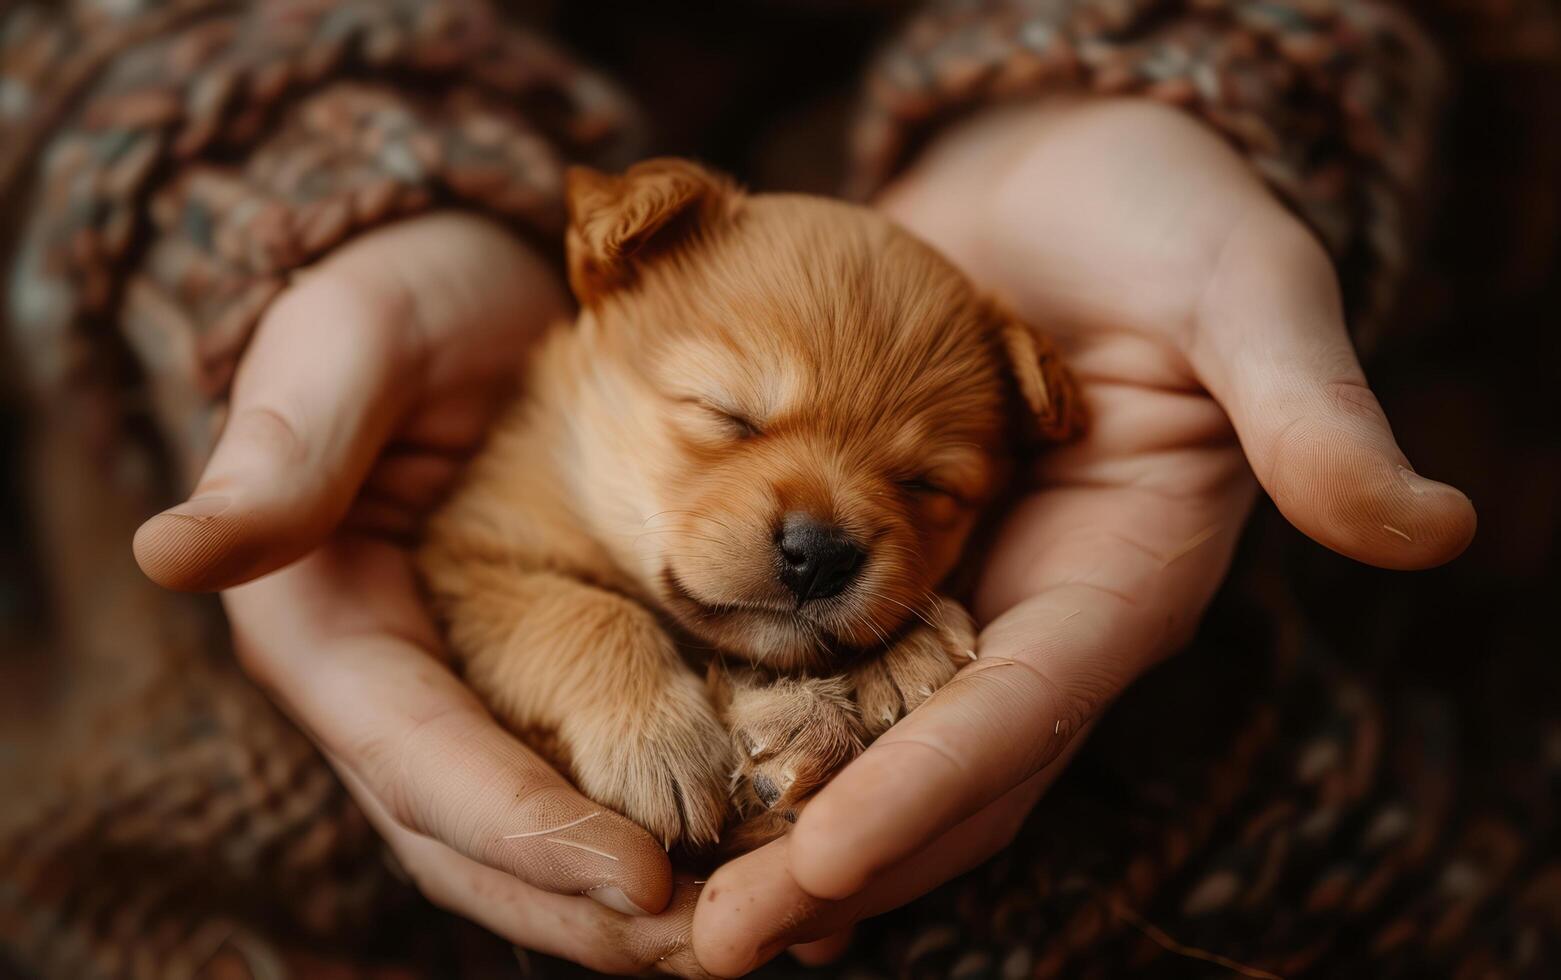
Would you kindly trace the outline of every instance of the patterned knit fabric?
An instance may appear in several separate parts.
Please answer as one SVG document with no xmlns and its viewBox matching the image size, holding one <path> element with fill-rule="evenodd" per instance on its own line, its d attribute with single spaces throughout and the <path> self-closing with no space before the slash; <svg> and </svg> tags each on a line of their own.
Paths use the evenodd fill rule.
<svg viewBox="0 0 1561 980">
<path fill-rule="evenodd" d="M 223 390 L 251 328 L 289 273 L 366 227 L 440 203 L 465 204 L 505 218 L 540 241 L 552 242 L 562 234 L 561 173 L 565 160 L 622 163 L 633 141 L 631 110 L 610 86 L 526 32 L 500 23 L 487 3 L 465 1 L 384 3 L 284 0 L 208 16 L 124 50 L 95 78 L 86 99 L 40 149 L 33 210 L 12 268 L 8 300 L 11 331 L 23 337 L 24 381 L 47 390 L 78 372 L 115 304 L 123 300 L 123 327 L 139 361 L 152 369 L 162 424 L 189 441 L 179 448 L 192 459 L 203 455 L 211 427 L 200 425 L 201 407 Z M 20 47 L 44 48 L 49 29 L 31 7 L 10 19 L 33 37 Z M 20 104 L 43 99 L 51 87 L 26 77 L 6 79 Z M 169 23 L 170 6 L 146 14 L 159 26 Z"/>
<path fill-rule="evenodd" d="M 1405 266 L 1408 203 L 1420 188 L 1442 76 L 1439 60 L 1417 25 L 1391 4 L 1350 0 L 935 0 L 892 39 L 871 69 L 865 104 L 854 135 L 859 193 L 871 190 L 892 174 L 938 125 L 961 111 L 1001 101 L 1069 91 L 1148 98 L 1185 108 L 1225 135 L 1269 183 L 1304 217 L 1338 260 L 1359 335 L 1368 335 L 1390 309 Z"/>
</svg>

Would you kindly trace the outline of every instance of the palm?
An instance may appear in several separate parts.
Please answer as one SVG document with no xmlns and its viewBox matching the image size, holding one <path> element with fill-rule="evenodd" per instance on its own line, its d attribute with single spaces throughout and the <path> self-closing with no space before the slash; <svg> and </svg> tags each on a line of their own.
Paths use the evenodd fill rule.
<svg viewBox="0 0 1561 980">
<path fill-rule="evenodd" d="M 1027 598 L 1060 585 L 1073 585 L 1077 602 L 1099 605 L 1152 605 L 1174 611 L 1148 657 L 1165 653 L 1191 628 L 1226 568 L 1232 539 L 1251 505 L 1255 486 L 1226 417 L 1206 393 L 1162 390 L 1128 372 L 1102 376 L 1091 371 L 1080 383 L 1092 413 L 1090 433 L 1076 445 L 1053 453 L 1039 469 L 1043 488 L 1020 501 L 1006 521 L 986 562 L 974 602 L 978 619 L 987 623 Z M 1127 346 L 1107 335 L 1079 351 L 1103 367 L 1122 357 Z M 1167 590 L 1179 601 L 1169 602 L 1156 593 Z M 1175 576 L 1158 574 L 1175 564 Z"/>
<path fill-rule="evenodd" d="M 980 122 L 957 153 L 932 156 L 885 199 L 889 211 L 939 246 L 1022 317 L 1060 337 L 1081 385 L 1091 421 L 1084 440 L 1046 456 L 1036 476 L 1043 489 L 1020 502 L 997 538 L 974 601 L 979 618 L 988 622 L 1030 596 L 1070 584 L 1079 603 L 1150 605 L 1178 610 L 1148 657 L 1164 652 L 1192 624 L 1225 570 L 1231 543 L 1253 499 L 1254 484 L 1228 416 L 1205 390 L 1186 354 L 1199 312 L 1233 237 L 1265 197 L 1245 173 L 1227 173 L 1221 153 L 1210 153 L 1206 133 L 1135 104 L 1111 113 L 1072 114 L 1065 106 L 1047 110 L 1043 140 L 1033 138 L 1022 121 L 999 119 Z M 952 185 L 990 187 L 984 207 L 971 208 L 945 190 Z M 1252 195 L 1231 194 L 1232 184 L 1252 187 Z M 1158 574 L 1174 563 L 1177 575 Z"/>
</svg>

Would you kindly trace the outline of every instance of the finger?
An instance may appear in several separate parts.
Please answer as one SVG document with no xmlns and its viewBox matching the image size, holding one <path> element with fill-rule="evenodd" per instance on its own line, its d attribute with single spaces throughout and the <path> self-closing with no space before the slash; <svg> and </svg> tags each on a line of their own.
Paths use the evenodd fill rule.
<svg viewBox="0 0 1561 980">
<path fill-rule="evenodd" d="M 700 888 L 688 880 L 680 880 L 665 910 L 654 916 L 626 916 L 591 900 L 545 892 L 495 869 L 481 865 L 430 838 L 414 834 L 394 821 L 349 767 L 338 766 L 346 785 L 422 894 L 433 903 L 479 924 L 515 946 L 573 961 L 598 972 L 624 975 L 654 972 L 690 977 L 708 977 L 693 955 L 690 943 L 692 920 Z"/>
<path fill-rule="evenodd" d="M 466 217 L 434 214 L 372 233 L 337 251 L 281 296 L 261 320 L 235 378 L 227 425 L 190 500 L 148 521 L 136 535 L 135 552 L 146 574 L 167 587 L 188 590 L 217 590 L 285 565 L 318 544 L 342 519 L 386 439 L 420 401 L 447 391 L 453 412 L 430 412 L 420 438 L 474 441 L 503 382 L 519 365 L 526 340 L 564 305 L 555 276 L 542 260 L 496 226 Z"/>
<path fill-rule="evenodd" d="M 819 898 L 801 886 L 792 874 L 794 841 L 789 836 L 735 860 L 718 870 L 706 885 L 694 917 L 693 944 L 702 966 L 719 976 L 739 976 L 757 967 L 788 947 L 832 946 L 858 922 L 903 905 L 991 857 L 1011 841 L 1038 798 L 1054 782 L 1083 740 L 1075 739 L 1054 764 L 1013 789 L 989 806 L 932 841 L 928 847 L 883 871 L 857 892 L 840 899 Z"/>
<path fill-rule="evenodd" d="M 996 618 L 981 634 L 977 660 L 881 738 L 818 793 L 792 831 L 792 873 L 810 894 L 833 899 L 854 893 L 872 878 L 1038 772 L 1136 675 L 1185 640 L 1217 585 L 1239 532 L 1243 500 L 1175 503 L 1131 489 L 1082 488 L 1050 491 L 1024 502 L 1002 532 L 987 575 L 1029 598 Z M 1247 495 L 1240 484 L 1229 493 Z"/>
<path fill-rule="evenodd" d="M 438 840 L 472 859 L 548 891 L 589 896 L 610 907 L 630 913 L 653 912 L 665 906 L 671 889 L 670 866 L 664 850 L 640 827 L 580 795 L 538 757 L 497 726 L 469 690 L 430 651 L 437 648 L 436 630 L 420 613 L 409 567 L 388 545 L 330 545 L 284 571 L 224 594 L 237 650 L 247 670 L 327 752 L 355 777 L 401 827 Z M 343 612 L 338 598 L 347 591 L 386 598 L 367 611 Z M 380 607 L 405 608 L 400 620 Z"/>
<path fill-rule="evenodd" d="M 1472 538 L 1477 520 L 1470 500 L 1454 487 L 1417 475 L 1397 443 L 1383 410 L 1369 388 L 1346 331 L 1336 279 L 1329 258 L 1308 232 L 1276 208 L 1244 223 L 1227 244 L 1200 311 L 1191 357 L 1196 370 L 1230 415 L 1254 471 L 1277 506 L 1295 526 L 1320 543 L 1353 558 L 1382 567 L 1408 569 L 1435 566 L 1461 554 Z"/>
<path fill-rule="evenodd" d="M 401 382 L 416 354 L 407 301 L 392 294 L 370 295 L 322 272 L 278 300 L 261 323 L 235 380 L 228 422 L 190 500 L 149 520 L 136 534 L 135 552 L 146 574 L 166 587 L 192 591 L 222 588 L 286 564 L 318 544 L 343 517 L 373 459 L 412 396 L 411 386 Z"/>
</svg>

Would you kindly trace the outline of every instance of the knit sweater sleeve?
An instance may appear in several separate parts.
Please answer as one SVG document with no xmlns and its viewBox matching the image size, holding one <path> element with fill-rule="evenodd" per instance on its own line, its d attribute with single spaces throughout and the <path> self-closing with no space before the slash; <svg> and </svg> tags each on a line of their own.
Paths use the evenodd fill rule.
<svg viewBox="0 0 1561 980">
<path fill-rule="evenodd" d="M 892 36 L 871 66 L 853 141 L 854 191 L 866 195 L 889 179 L 945 121 L 983 105 L 1065 91 L 1149 98 L 1184 108 L 1224 135 L 1323 241 L 1338 263 L 1358 333 L 1370 333 L 1391 309 L 1402 274 L 1443 84 L 1442 62 L 1433 44 L 1405 10 L 1380 0 L 930 0 Z"/>
<path fill-rule="evenodd" d="M 38 396 L 131 366 L 159 423 L 186 469 L 203 456 L 220 421 L 222 396 L 253 326 L 292 273 L 366 228 L 438 206 L 459 206 L 481 211 L 550 246 L 562 236 L 561 173 L 571 160 L 614 166 L 632 153 L 638 126 L 630 106 L 609 83 L 485 0 L 143 0 L 139 3 L 77 0 L 69 4 L 21 3 L 0 17 L 4 72 L 0 79 L 0 198 L 12 219 L 3 316 L 21 385 Z"/>
</svg>

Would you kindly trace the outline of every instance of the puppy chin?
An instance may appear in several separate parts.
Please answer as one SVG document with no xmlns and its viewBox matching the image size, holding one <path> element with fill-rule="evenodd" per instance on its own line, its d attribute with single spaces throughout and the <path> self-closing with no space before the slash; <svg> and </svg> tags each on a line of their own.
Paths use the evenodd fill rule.
<svg viewBox="0 0 1561 980">
<path fill-rule="evenodd" d="M 804 670 L 825 665 L 828 661 L 832 644 L 819 628 L 796 611 L 778 603 L 774 605 L 726 601 L 702 596 L 669 565 L 663 569 L 658 583 L 662 608 L 672 615 L 682 629 L 701 643 L 759 665 L 778 670 Z"/>
<path fill-rule="evenodd" d="M 839 660 L 882 645 L 904 624 L 900 620 L 884 621 L 877 610 L 859 610 L 834 602 L 829 610 L 806 613 L 785 603 L 769 604 L 731 602 L 702 597 L 669 566 L 664 569 L 659 584 L 662 606 L 686 632 L 702 643 L 763 667 L 779 671 L 812 671 L 839 666 Z"/>
</svg>

